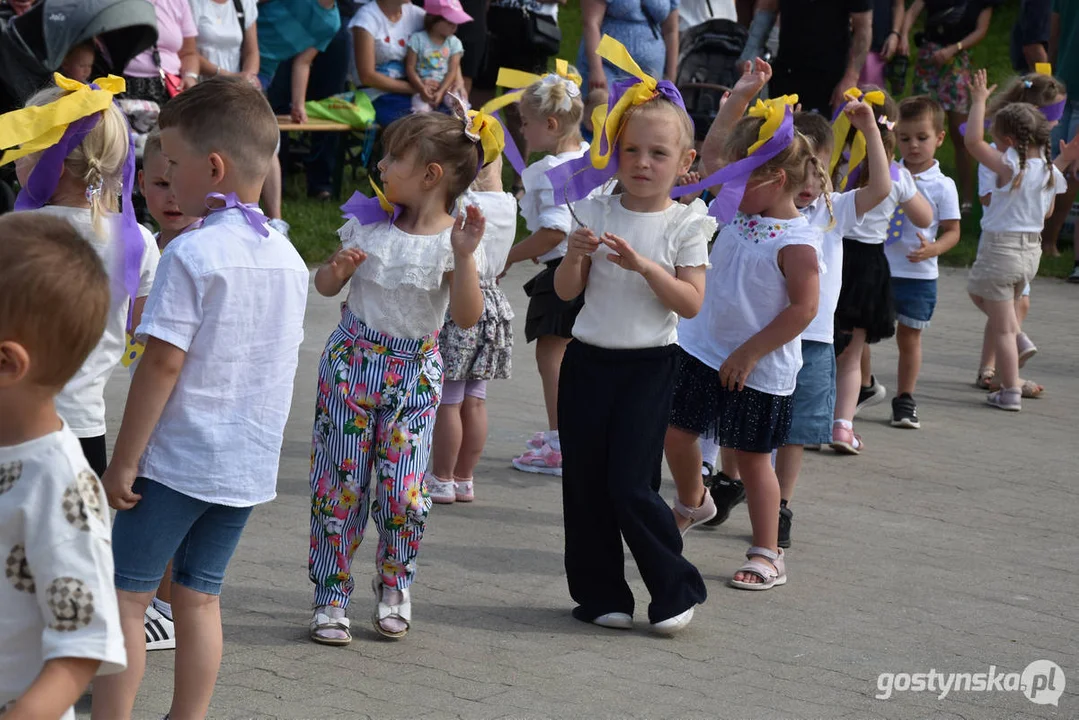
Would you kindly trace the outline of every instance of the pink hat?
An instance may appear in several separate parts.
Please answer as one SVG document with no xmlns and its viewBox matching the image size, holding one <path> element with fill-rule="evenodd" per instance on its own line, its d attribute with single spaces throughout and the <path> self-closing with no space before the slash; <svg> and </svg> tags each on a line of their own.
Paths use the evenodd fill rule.
<svg viewBox="0 0 1079 720">
<path fill-rule="evenodd" d="M 439 16 L 448 21 L 459 25 L 470 22 L 474 19 L 464 11 L 459 0 L 425 0 L 424 9 L 427 14 Z"/>
</svg>

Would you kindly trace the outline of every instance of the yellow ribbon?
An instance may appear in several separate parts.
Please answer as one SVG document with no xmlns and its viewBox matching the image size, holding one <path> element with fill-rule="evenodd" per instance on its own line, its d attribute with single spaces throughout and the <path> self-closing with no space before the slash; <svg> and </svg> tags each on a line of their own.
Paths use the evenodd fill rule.
<svg viewBox="0 0 1079 720">
<path fill-rule="evenodd" d="M 1047 75 L 1052 76 L 1052 65 L 1049 63 L 1042 63 L 1038 62 L 1040 63 L 1035 63 L 1034 69 L 1035 73 Z"/>
<path fill-rule="evenodd" d="M 482 111 L 492 114 L 502 108 L 520 100 L 526 88 L 531 85 L 542 80 L 544 76 L 513 69 L 502 67 L 499 71 L 496 81 L 496 86 L 513 90 L 490 101 L 483 106 Z M 569 63 L 562 59 L 556 59 L 554 74 L 575 84 L 580 87 L 583 81 L 581 75 L 570 68 Z"/>
<path fill-rule="evenodd" d="M 50 147 L 60 141 L 70 123 L 106 109 L 112 104 L 114 95 L 124 92 L 126 86 L 123 78 L 111 75 L 94 81 L 101 88 L 97 91 L 80 82 L 69 79 L 56 72 L 54 76 L 55 84 L 69 93 L 44 106 L 30 106 L 0 115 L 0 149 L 6 150 L 0 159 L 2 165 Z"/>
<path fill-rule="evenodd" d="M 798 101 L 798 95 L 786 95 L 764 101 L 758 98 L 756 104 L 748 109 L 748 116 L 761 118 L 765 120 L 760 129 L 757 141 L 747 149 L 747 156 L 754 152 L 765 143 L 772 138 L 782 123 L 785 116 L 787 107 L 796 105 Z"/>
<path fill-rule="evenodd" d="M 483 150 L 483 161 L 485 165 L 494 161 L 502 152 L 505 146 L 504 130 L 501 124 L 483 109 L 478 110 L 471 110 L 467 113 L 470 120 L 468 128 L 469 135 L 477 138 Z"/>
<path fill-rule="evenodd" d="M 378 199 L 379 205 L 386 213 L 392 217 L 394 212 L 394 206 L 390 203 L 376 183 L 372 180 L 370 184 Z"/>
<path fill-rule="evenodd" d="M 830 173 L 834 173 L 842 154 L 851 127 L 850 121 L 845 112 L 840 111 L 833 124 L 833 150 L 829 167 Z M 864 135 L 858 131 L 851 143 L 850 154 L 846 173 L 839 183 L 839 191 L 845 190 L 850 172 L 859 165 L 866 156 L 866 143 Z M 882 107 L 885 102 L 884 92 L 877 90 L 863 94 L 856 86 L 845 91 L 844 96 L 862 100 L 871 106 Z"/>
</svg>

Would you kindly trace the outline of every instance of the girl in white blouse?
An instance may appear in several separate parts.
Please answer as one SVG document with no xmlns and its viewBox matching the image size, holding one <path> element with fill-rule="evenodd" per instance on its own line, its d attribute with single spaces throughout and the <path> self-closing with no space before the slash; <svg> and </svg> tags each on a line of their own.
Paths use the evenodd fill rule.
<svg viewBox="0 0 1079 720">
<path fill-rule="evenodd" d="M 566 571 L 576 619 L 612 628 L 631 628 L 634 599 L 624 577 L 622 538 L 627 542 L 652 597 L 647 614 L 654 631 L 668 635 L 684 628 L 707 593 L 697 568 L 682 556 L 682 541 L 669 508 L 659 494 L 664 435 L 678 363 L 677 318 L 696 316 L 703 298 L 708 243 L 717 226 L 700 201 L 685 206 L 669 198 L 676 180 L 688 171 L 694 157 L 692 124 L 684 109 L 662 95 L 634 108 L 624 116 L 616 148 L 622 195 L 590 197 L 573 205 L 580 226 L 571 234 L 567 256 L 554 273 L 554 289 L 564 301 L 583 295 L 584 304 L 576 320 L 559 379 L 558 416 L 562 444 Z"/>
<path fill-rule="evenodd" d="M 380 538 L 372 586 L 376 601 L 372 625 L 383 637 L 400 638 L 408 632 L 411 616 L 409 588 L 416 573 L 416 560 L 431 502 L 423 482 L 442 385 L 443 368 L 436 340 L 447 310 L 456 324 L 464 329 L 476 324 L 483 310 L 476 253 L 486 223 L 477 208 L 469 207 L 454 220 L 449 211 L 475 177 L 480 163 L 479 147 L 460 118 L 434 113 L 411 115 L 388 126 L 384 137 L 385 157 L 378 163 L 386 197 L 367 214 L 357 212 L 339 231 L 343 245 L 315 274 L 315 288 L 325 296 L 335 296 L 346 284 L 350 285 L 340 324 L 330 336 L 320 364 L 311 471 L 312 499 L 310 577 L 315 586 L 311 636 L 315 642 L 342 646 L 351 640 L 346 610 L 354 585 L 350 569 L 352 557 L 362 539 L 369 507 Z"/>
</svg>

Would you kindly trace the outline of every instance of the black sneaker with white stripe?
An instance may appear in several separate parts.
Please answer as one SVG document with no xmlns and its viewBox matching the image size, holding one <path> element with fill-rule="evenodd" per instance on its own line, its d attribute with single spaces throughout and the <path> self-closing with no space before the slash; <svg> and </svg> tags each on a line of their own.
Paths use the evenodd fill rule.
<svg viewBox="0 0 1079 720">
<path fill-rule="evenodd" d="M 160 612 L 151 604 L 144 613 L 144 622 L 147 650 L 174 650 L 176 645 L 174 623 Z"/>
<path fill-rule="evenodd" d="M 893 398 L 892 404 L 892 411 L 891 426 L 900 428 L 915 429 L 920 429 L 920 423 L 917 413 L 917 407 L 913 397 L 909 393 L 905 393 Z"/>
</svg>

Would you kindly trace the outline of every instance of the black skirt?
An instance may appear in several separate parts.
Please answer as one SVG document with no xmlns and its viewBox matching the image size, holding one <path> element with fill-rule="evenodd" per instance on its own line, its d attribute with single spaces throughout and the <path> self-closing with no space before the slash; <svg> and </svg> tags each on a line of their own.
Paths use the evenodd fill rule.
<svg viewBox="0 0 1079 720">
<path fill-rule="evenodd" d="M 848 335 L 855 329 L 865 330 L 867 343 L 875 343 L 894 336 L 896 320 L 889 265 L 882 244 L 869 244 L 846 238 L 843 241 L 844 253 L 842 275 L 842 286 L 834 318 L 837 337 L 837 354 L 846 343 L 837 336 Z"/>
<path fill-rule="evenodd" d="M 670 417 L 670 425 L 715 440 L 721 447 L 757 453 L 768 453 L 786 443 L 793 416 L 793 397 L 774 395 L 746 387 L 739 391 L 728 390 L 721 386 L 718 372 L 680 348 L 680 363 Z"/>
<path fill-rule="evenodd" d="M 525 333 L 527 342 L 531 342 L 542 336 L 554 336 L 567 339 L 572 338 L 572 330 L 577 316 L 584 304 L 583 293 L 572 301 L 567 302 L 558 297 L 554 289 L 554 274 L 563 259 L 559 258 L 546 263 L 546 267 L 524 285 L 524 290 L 530 299 L 526 316 Z"/>
</svg>

